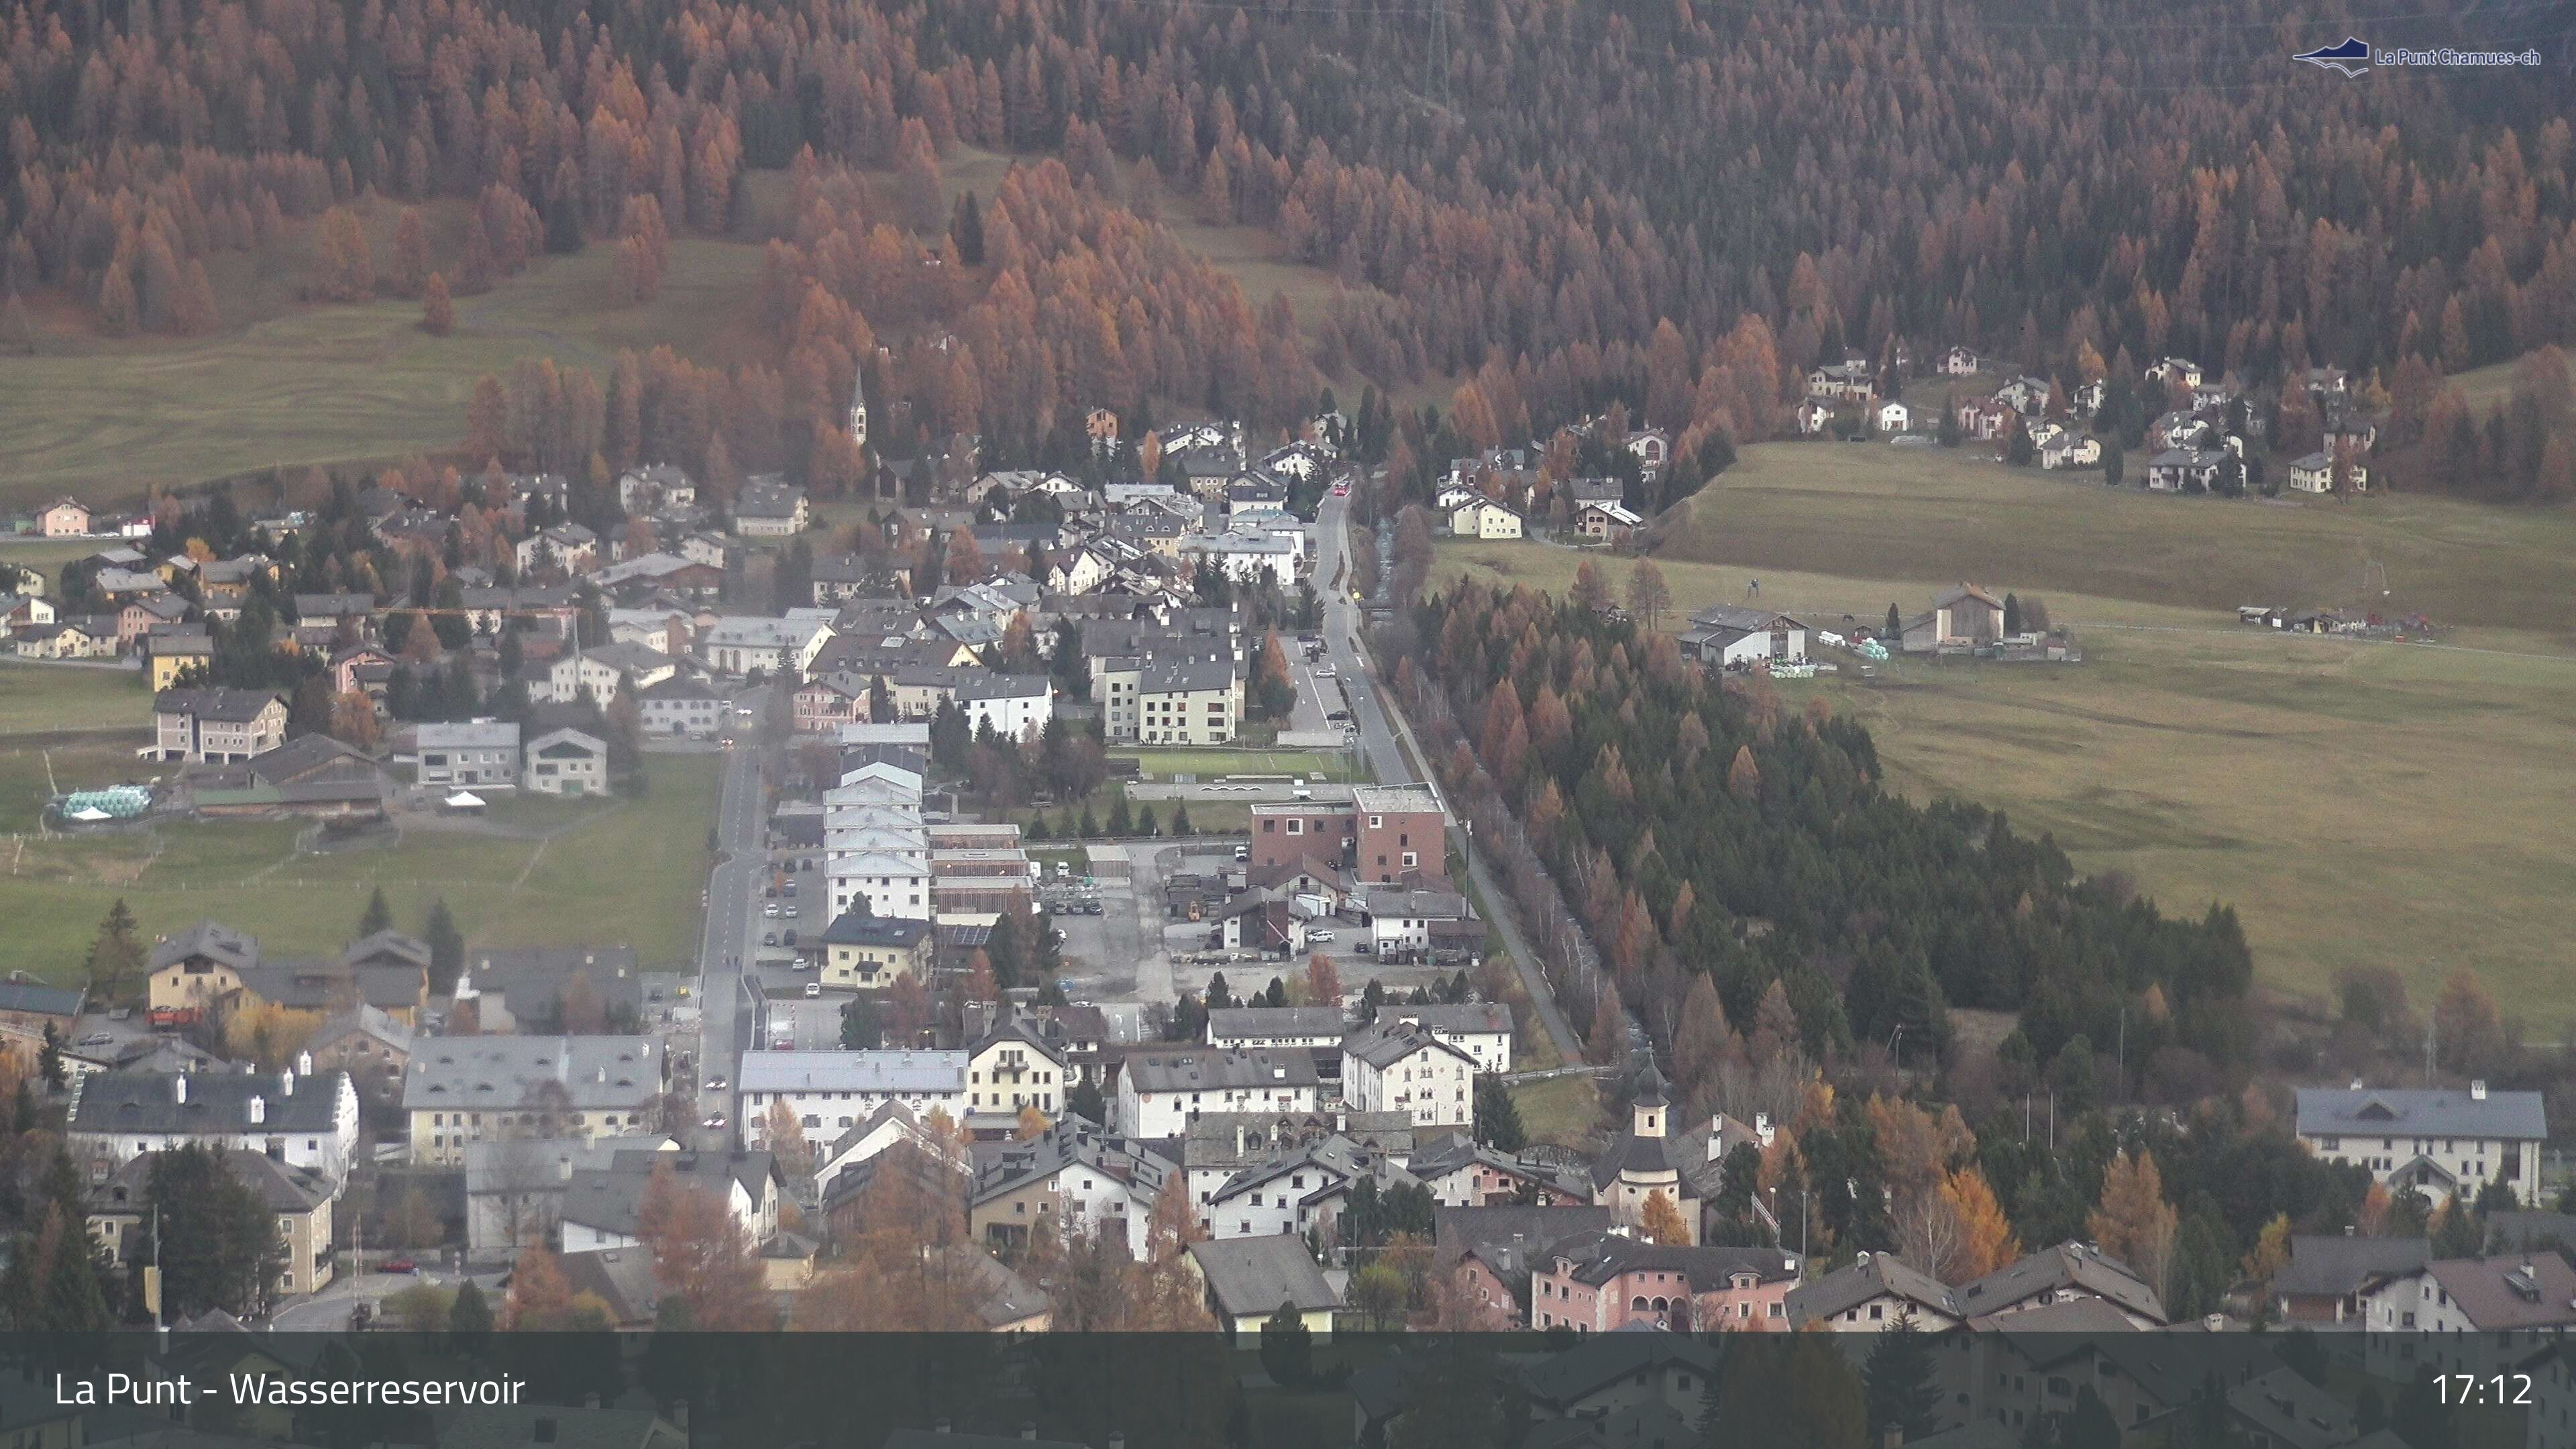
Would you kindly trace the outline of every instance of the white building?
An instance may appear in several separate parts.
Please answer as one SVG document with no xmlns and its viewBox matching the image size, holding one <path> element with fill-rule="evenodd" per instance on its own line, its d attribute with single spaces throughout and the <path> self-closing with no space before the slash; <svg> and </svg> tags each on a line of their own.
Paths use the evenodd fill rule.
<svg viewBox="0 0 2576 1449">
<path fill-rule="evenodd" d="M 479 720 L 461 723 L 424 722 L 415 727 L 416 781 L 420 786 L 447 789 L 461 787 L 482 788 L 514 786 L 518 782 L 521 759 L 520 726 L 515 722 Z"/>
<path fill-rule="evenodd" d="M 930 920 L 929 887 L 931 872 L 927 863 L 884 852 L 867 852 L 828 862 L 827 877 L 835 915 L 853 909 L 853 902 L 863 901 L 868 912 L 877 917 Z"/>
<path fill-rule="evenodd" d="M 347 1072 L 312 1073 L 309 1055 L 298 1061 L 299 1070 L 275 1073 L 97 1072 L 75 1079 L 67 1131 L 76 1155 L 124 1163 L 144 1153 L 171 1150 L 190 1144 L 263 1153 L 325 1178 L 336 1190 L 352 1170 L 359 1137 L 359 1100 Z"/>
<path fill-rule="evenodd" d="M 1467 1052 L 1418 1023 L 1383 1020 L 1351 1036 L 1343 1045 L 1343 1094 L 1354 1111 L 1405 1111 L 1418 1128 L 1465 1125 L 1473 1122 L 1473 1085 L 1479 1066 Z"/>
<path fill-rule="evenodd" d="M 961 1126 L 966 1115 L 968 1052 L 952 1050 L 786 1051 L 752 1050 L 742 1055 L 736 1085 L 742 1128 L 749 1146 L 766 1149 L 766 1119 L 774 1103 L 785 1102 L 811 1141 L 829 1140 L 874 1116 L 884 1106 L 897 1102 L 922 1119 L 936 1109 Z"/>
<path fill-rule="evenodd" d="M 1138 671 L 1135 698 L 1136 740 L 1147 744 L 1178 745 L 1213 745 L 1231 742 L 1241 714 L 1240 688 L 1233 665 L 1225 661 L 1149 661 Z"/>
<path fill-rule="evenodd" d="M 585 732 L 567 727 L 551 731 L 527 743 L 521 780 L 527 788 L 538 793 L 571 797 L 606 795 L 609 789 L 606 741 Z"/>
<path fill-rule="evenodd" d="M 419 1042 L 405 1069 L 402 1104 L 411 1125 L 411 1161 L 426 1166 L 460 1165 L 471 1142 L 523 1138 L 601 1137 L 634 1133 L 657 1127 L 657 1104 L 666 1084 L 666 1065 L 658 1042 L 643 1036 L 500 1036 L 430 1038 Z"/>
<path fill-rule="evenodd" d="M 1482 1073 L 1509 1073 L 1512 1068 L 1515 1029 L 1510 1006 L 1499 1002 L 1446 1005 L 1385 1005 L 1380 1008 L 1378 1022 L 1413 1022 L 1468 1054 Z"/>
<path fill-rule="evenodd" d="M 761 616 L 728 616 L 717 619 L 706 631 L 699 644 L 700 655 L 710 669 L 730 675 L 779 674 L 791 667 L 803 672 L 831 636 L 834 609 L 799 608 L 780 618 Z"/>
<path fill-rule="evenodd" d="M 1271 532 L 1232 531 L 1218 535 L 1194 535 L 1183 539 L 1178 547 L 1181 558 L 1193 567 L 1204 560 L 1236 583 L 1269 582 L 1284 590 L 1294 586 L 1301 550 L 1294 538 Z"/>
<path fill-rule="evenodd" d="M 1523 520 L 1519 512 L 1481 497 L 1455 508 L 1449 515 L 1453 536 L 1485 540 L 1516 540 L 1523 537 Z"/>
<path fill-rule="evenodd" d="M 1158 1139 L 1184 1135 L 1190 1120 L 1203 1112 L 1305 1112 L 1316 1108 L 1320 1081 L 1310 1052 L 1295 1049 L 1278 1051 L 1191 1048 L 1130 1055 L 1122 1072 L 1114 1112 L 1118 1130 L 1133 1138 Z"/>
<path fill-rule="evenodd" d="M 2465 1089 L 2370 1089 L 2357 1079 L 2349 1089 L 2298 1088 L 2295 1130 L 2300 1141 L 2323 1161 L 2360 1164 L 2394 1192 L 2418 1187 L 2437 1202 L 2459 1192 L 2473 1196 L 2491 1182 L 2504 1181 L 2526 1200 L 2534 1200 L 2539 1181 L 2540 1150 L 2547 1137 L 2543 1097 L 2537 1092 L 2491 1092 L 2482 1080 Z"/>
<path fill-rule="evenodd" d="M 1016 742 L 1034 739 L 1054 717 L 1052 678 L 1042 674 L 1025 675 L 977 673 L 959 683 L 952 697 L 955 708 L 965 717 L 971 729 L 980 732 L 987 724 L 1002 740 Z"/>
</svg>

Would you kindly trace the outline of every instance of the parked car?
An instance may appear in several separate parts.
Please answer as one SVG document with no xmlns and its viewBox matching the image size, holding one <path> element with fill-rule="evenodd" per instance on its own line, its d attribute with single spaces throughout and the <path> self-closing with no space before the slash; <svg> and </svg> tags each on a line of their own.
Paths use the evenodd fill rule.
<svg viewBox="0 0 2576 1449">
<path fill-rule="evenodd" d="M 1353 718 L 1352 713 L 1346 710 L 1329 711 L 1326 717 L 1329 722 L 1348 722 Z"/>
<path fill-rule="evenodd" d="M 112 1035 L 105 1033 L 92 1033 L 81 1038 L 77 1044 L 83 1047 L 96 1047 L 110 1045 L 115 1041 Z"/>
<path fill-rule="evenodd" d="M 1247 845 L 1236 845 L 1233 851 L 1233 859 L 1239 862 L 1248 861 L 1250 852 Z"/>
<path fill-rule="evenodd" d="M 382 1261 L 378 1266 L 378 1271 L 389 1274 L 413 1274 L 417 1272 L 417 1263 L 408 1257 L 399 1257 Z"/>
<path fill-rule="evenodd" d="M 703 1090 L 712 1092 L 727 1090 L 730 1085 L 728 1077 L 718 1076 L 708 1079 L 703 1085 Z"/>
<path fill-rule="evenodd" d="M 1336 939 L 1335 932 L 1329 929 L 1316 930 L 1310 929 L 1307 933 L 1307 941 L 1312 942 L 1330 943 Z"/>
<path fill-rule="evenodd" d="M 702 1122 L 702 1126 L 711 1129 L 721 1129 L 726 1127 L 728 1119 L 723 1112 L 709 1114 Z"/>
<path fill-rule="evenodd" d="M 792 928 L 783 933 L 782 944 L 792 948 L 798 944 L 798 932 Z"/>
<path fill-rule="evenodd" d="M 764 935 L 762 944 L 766 946 L 776 946 L 778 943 L 778 936 L 776 932 L 769 932 Z"/>
<path fill-rule="evenodd" d="M 803 995 L 808 999 L 819 998 L 822 993 L 822 989 L 819 981 L 810 981 L 805 984 Z"/>
<path fill-rule="evenodd" d="M 1367 940 L 1362 940 L 1355 943 L 1354 949 L 1357 954 L 1364 955 L 1372 955 L 1372 943 Z"/>
</svg>

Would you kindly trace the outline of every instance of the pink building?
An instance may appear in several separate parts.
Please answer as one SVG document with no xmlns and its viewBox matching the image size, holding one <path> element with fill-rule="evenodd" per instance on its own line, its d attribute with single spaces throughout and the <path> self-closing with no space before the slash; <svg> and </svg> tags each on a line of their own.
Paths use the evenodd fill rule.
<svg viewBox="0 0 2576 1449">
<path fill-rule="evenodd" d="M 1637 1322 L 1678 1331 L 1786 1331 L 1785 1297 L 1799 1279 L 1798 1256 L 1767 1248 L 1662 1246 L 1611 1231 L 1565 1241 L 1533 1273 L 1530 1322 L 1536 1328 L 1570 1325 L 1580 1332 L 1609 1332 Z"/>
</svg>

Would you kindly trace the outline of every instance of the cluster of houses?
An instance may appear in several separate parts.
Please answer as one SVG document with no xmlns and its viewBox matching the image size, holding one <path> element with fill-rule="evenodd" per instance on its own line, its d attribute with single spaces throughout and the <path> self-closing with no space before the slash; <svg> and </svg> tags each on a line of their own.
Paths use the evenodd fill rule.
<svg viewBox="0 0 2576 1449">
<path fill-rule="evenodd" d="M 1597 476 L 1562 478 L 1550 485 L 1541 469 L 1546 447 L 1536 444 L 1496 448 L 1452 460 L 1434 499 L 1433 511 L 1451 536 L 1482 541 L 1520 540 L 1539 522 L 1564 541 L 1622 548 L 1628 546 L 1647 520 L 1625 502 L 1626 488 L 1619 478 Z M 1672 463 L 1672 438 L 1663 428 L 1630 428 L 1621 439 L 1607 439 L 1608 421 L 1595 417 L 1568 426 L 1564 435 L 1585 440 L 1599 437 L 1635 462 L 1641 480 L 1652 486 Z"/>
<path fill-rule="evenodd" d="M 2024 373 L 2017 364 L 1956 345 L 1932 361 L 1932 371 L 1948 378 L 2000 377 L 1990 394 L 1953 399 L 1951 421 L 1965 441 L 2004 444 L 2021 434 L 2029 442 L 2031 460 L 2046 471 L 2102 466 L 2105 444 L 2085 428 L 2103 406 L 2107 391 L 2099 379 L 2072 389 L 2062 400 L 2049 380 Z M 2209 491 L 2217 485 L 2226 458 L 2244 459 L 2249 443 L 2260 444 L 2266 431 L 2260 409 L 2242 409 L 2243 390 L 2224 380 L 2206 380 L 2198 363 L 2168 356 L 2142 370 L 2152 395 L 2177 400 L 2147 427 L 2148 456 L 2137 482 L 2153 492 Z M 2367 456 L 2378 431 L 2339 368 L 2315 367 L 2301 380 L 2323 421 L 2321 446 L 2286 463 L 2283 482 L 2290 492 L 2313 495 L 2368 492 Z M 1836 428 L 1836 420 L 1858 414 L 1875 431 L 1899 442 L 1927 442 L 1931 420 L 1891 395 L 1894 383 L 1861 357 L 1813 368 L 1805 380 L 1806 395 L 1793 414 L 1800 434 L 1815 436 Z M 1900 352 L 1898 374 L 1909 365 Z"/>
<path fill-rule="evenodd" d="M 1868 659 L 1883 659 L 1896 650 L 1911 654 L 1968 655 L 2009 660 L 2081 661 L 2081 653 L 2063 636 L 2025 627 L 2021 633 L 2007 632 L 2008 605 L 1991 589 L 1969 581 L 1937 593 L 1925 611 L 1899 620 L 1901 632 L 1893 638 L 1873 638 L 1865 628 L 1849 633 L 1814 628 L 1790 614 L 1737 606 L 1714 605 L 1694 613 L 1678 637 L 1683 653 L 1713 669 L 1734 671 L 1763 670 L 1786 677 L 1809 668 L 1809 642 L 1851 650 Z"/>
<path fill-rule="evenodd" d="M 381 723 L 378 749 L 268 758 L 286 746 L 284 693 L 203 685 L 215 655 L 212 623 L 237 620 L 257 578 L 281 579 L 282 564 L 262 553 L 227 560 L 155 559 L 122 544 L 86 560 L 87 594 L 116 612 L 64 618 L 46 596 L 41 571 L 13 569 L 0 603 L 4 648 L 43 660 L 134 656 L 155 690 L 153 761 L 227 771 L 172 789 L 170 800 L 332 813 L 381 809 L 399 784 L 355 760 L 408 769 L 412 785 L 445 793 L 523 788 L 571 796 L 604 787 L 606 747 L 589 707 L 632 701 L 645 736 L 709 738 L 722 730 L 743 682 L 792 677 L 794 728 L 826 739 L 847 724 L 928 721 L 947 708 L 1009 740 L 1032 739 L 1062 709 L 1100 719 L 1109 742 L 1192 746 L 1231 743 L 1241 731 L 1251 658 L 1244 605 L 1202 602 L 1207 570 L 1238 584 L 1292 587 L 1312 570 L 1306 532 L 1286 509 L 1291 492 L 1338 479 L 1342 465 L 1331 444 L 1301 440 L 1249 458 L 1240 425 L 1200 424 L 1164 434 L 1164 482 L 1126 481 L 1089 489 L 1060 472 L 977 472 L 957 491 L 1010 499 L 1008 517 L 1047 516 L 1048 522 L 989 522 L 993 507 L 930 506 L 882 517 L 883 551 L 814 557 L 802 597 L 779 613 L 729 605 L 749 569 L 782 566 L 780 543 L 812 524 L 802 491 L 770 477 L 746 482 L 715 532 L 694 481 L 671 464 L 638 467 L 617 480 L 621 503 L 671 544 L 639 554 L 576 523 L 550 523 L 517 540 L 518 573 L 505 582 L 471 566 L 450 571 L 467 642 L 442 652 L 486 696 L 515 684 L 530 705 L 526 725 L 496 720 L 406 726 L 391 714 L 407 641 L 385 637 L 388 620 L 421 617 L 408 600 L 360 592 L 294 595 L 275 647 L 322 660 L 335 697 L 363 696 Z M 439 549 L 455 520 L 392 490 L 373 487 L 354 499 L 370 531 L 396 549 Z M 964 535 L 991 566 L 916 596 L 908 558 Z M 569 488 L 558 474 L 509 477 L 507 505 L 559 517 Z M 1078 635 L 1084 680 L 1063 702 L 1043 663 Z M 287 536 L 310 521 L 290 514 L 261 524 Z M 310 788 L 304 773 L 318 767 L 333 788 Z"/>
</svg>

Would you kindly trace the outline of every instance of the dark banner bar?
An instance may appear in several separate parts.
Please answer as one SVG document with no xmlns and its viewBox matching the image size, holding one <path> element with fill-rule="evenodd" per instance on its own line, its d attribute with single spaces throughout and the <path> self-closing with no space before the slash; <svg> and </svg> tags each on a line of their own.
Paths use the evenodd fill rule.
<svg viewBox="0 0 2576 1449">
<path fill-rule="evenodd" d="M 260 1444 L 596 1449 L 964 1449 L 1003 1443 L 1133 1449 L 1356 1445 L 1409 1449 L 1673 1449 L 1704 1444 L 1852 1449 L 2111 1449 L 2158 1444 L 2171 1449 L 2559 1449 L 2576 1405 L 2564 1339 L 2535 1334 L 1911 1332 L 1314 1335 L 1284 1321 L 1260 1335 L 641 1333 L 198 1333 L 0 1337 L 0 1443 L 14 1449 L 253 1449 Z"/>
</svg>

